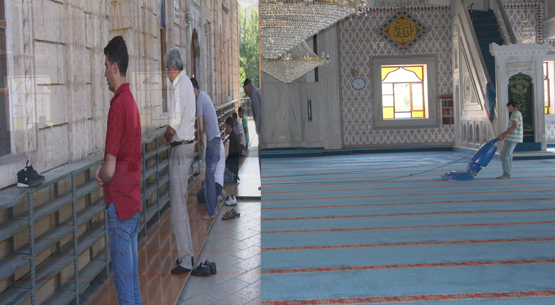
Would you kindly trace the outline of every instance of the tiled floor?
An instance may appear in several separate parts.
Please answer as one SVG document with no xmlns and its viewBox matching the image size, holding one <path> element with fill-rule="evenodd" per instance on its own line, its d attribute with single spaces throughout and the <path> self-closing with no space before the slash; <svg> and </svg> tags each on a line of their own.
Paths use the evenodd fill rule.
<svg viewBox="0 0 555 305">
<path fill-rule="evenodd" d="M 222 216 L 232 207 L 223 206 L 220 210 L 219 214 L 210 231 L 200 256 L 197 262 L 208 260 L 217 264 L 217 274 L 209 277 L 199 277 L 191 276 L 190 275 L 176 304 L 261 304 L 261 276 L 260 271 L 261 253 L 261 204 L 259 199 L 262 193 L 257 189 L 260 184 L 260 176 L 257 151 L 258 141 L 256 136 L 251 136 L 249 155 L 242 164 L 239 174 L 241 181 L 234 194 L 242 198 L 258 198 L 254 200 L 240 200 L 235 208 L 242 216 L 231 220 L 221 221 Z M 249 130 L 255 130 L 254 122 L 249 119 Z"/>
<path fill-rule="evenodd" d="M 260 224 L 260 201 L 239 201 L 235 209 L 242 215 L 232 220 L 222 221 L 221 217 L 231 207 L 222 207 L 218 219 L 213 225 L 198 261 L 203 261 L 207 259 L 212 262 L 216 262 L 217 274 L 209 277 L 198 277 L 190 276 L 182 292 L 177 304 L 260 304 L 261 279 L 260 272 L 260 249 L 261 245 Z"/>
</svg>

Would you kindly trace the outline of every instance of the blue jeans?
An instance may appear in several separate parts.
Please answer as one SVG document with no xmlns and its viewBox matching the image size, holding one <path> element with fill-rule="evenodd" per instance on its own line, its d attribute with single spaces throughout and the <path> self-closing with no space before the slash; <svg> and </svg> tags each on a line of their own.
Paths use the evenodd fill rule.
<svg viewBox="0 0 555 305">
<path fill-rule="evenodd" d="M 227 183 L 236 183 L 236 177 L 234 173 L 232 172 L 226 167 L 224 171 L 224 182 Z"/>
<path fill-rule="evenodd" d="M 206 198 L 205 191 L 204 187 L 197 192 L 197 201 L 200 203 L 206 203 Z M 216 183 L 216 192 L 217 196 L 223 195 L 222 197 L 226 198 L 225 197 L 225 193 L 223 190 L 222 186 L 218 183 Z"/>
<path fill-rule="evenodd" d="M 137 237 L 140 215 L 137 211 L 135 216 L 125 220 L 117 219 L 115 206 L 112 202 L 107 209 L 108 217 L 108 223 L 109 243 L 114 282 L 119 304 L 141 304 L 141 296 L 138 272 L 138 260 Z"/>
<path fill-rule="evenodd" d="M 502 164 L 503 172 L 503 176 L 510 178 L 511 177 L 512 167 L 512 162 L 513 152 L 517 144 L 517 142 L 513 142 L 511 141 L 505 140 L 503 147 L 500 153 L 500 160 Z"/>
<path fill-rule="evenodd" d="M 217 211 L 217 196 L 215 182 L 215 173 L 218 162 L 220 158 L 220 151 L 221 141 L 220 137 L 215 137 L 208 141 L 206 151 L 206 161 L 205 184 L 205 191 L 206 205 L 208 213 L 210 217 L 214 218 Z"/>
</svg>

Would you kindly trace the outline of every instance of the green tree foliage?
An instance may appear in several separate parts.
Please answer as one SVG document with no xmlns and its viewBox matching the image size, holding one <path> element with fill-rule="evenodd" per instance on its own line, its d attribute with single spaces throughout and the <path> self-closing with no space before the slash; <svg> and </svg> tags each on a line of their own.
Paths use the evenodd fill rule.
<svg viewBox="0 0 555 305">
<path fill-rule="evenodd" d="M 239 13 L 239 33 L 240 37 L 239 41 L 240 55 L 240 88 L 241 96 L 245 98 L 245 96 L 242 86 L 245 78 L 250 78 L 254 86 L 260 87 L 259 66 L 259 26 L 258 7 L 254 5 L 247 8 L 240 8 Z M 249 109 L 245 109 L 245 112 L 250 113 Z M 250 108 L 250 104 L 249 102 L 247 106 L 246 108 Z"/>
</svg>

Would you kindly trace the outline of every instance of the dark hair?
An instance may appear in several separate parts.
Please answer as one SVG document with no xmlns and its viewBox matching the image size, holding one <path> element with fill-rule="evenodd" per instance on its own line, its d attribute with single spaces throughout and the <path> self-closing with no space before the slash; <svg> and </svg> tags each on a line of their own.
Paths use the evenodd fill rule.
<svg viewBox="0 0 555 305">
<path fill-rule="evenodd" d="M 228 117 L 225 121 L 226 124 L 232 126 L 230 127 L 234 127 L 235 123 L 232 117 Z"/>
<path fill-rule="evenodd" d="M 244 113 L 243 109 L 244 108 L 240 107 L 238 108 L 238 112 L 240 112 Z"/>
<path fill-rule="evenodd" d="M 245 87 L 249 85 L 250 83 L 251 85 L 251 80 L 248 78 L 246 78 L 244 82 L 243 87 Z"/>
<path fill-rule="evenodd" d="M 238 117 L 237 112 L 233 112 L 232 115 L 233 119 L 236 119 Z"/>
<path fill-rule="evenodd" d="M 509 106 L 510 105 L 514 107 L 514 108 L 518 108 L 517 105 L 518 104 L 514 101 L 509 101 L 506 106 Z"/>
<path fill-rule="evenodd" d="M 124 40 L 122 36 L 116 36 L 110 40 L 104 49 L 104 53 L 107 57 L 108 60 L 111 64 L 115 62 L 117 65 L 121 76 L 125 77 L 128 65 L 129 59 L 127 48 Z"/>
<path fill-rule="evenodd" d="M 192 84 L 195 89 L 199 90 L 199 86 L 197 80 L 193 77 L 194 78 L 190 78 Z"/>
</svg>

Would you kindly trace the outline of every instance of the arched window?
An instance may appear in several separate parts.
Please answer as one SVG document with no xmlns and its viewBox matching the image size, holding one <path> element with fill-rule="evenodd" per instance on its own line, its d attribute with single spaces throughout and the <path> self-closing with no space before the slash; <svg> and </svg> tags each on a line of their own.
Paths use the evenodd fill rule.
<svg viewBox="0 0 555 305">
<path fill-rule="evenodd" d="M 383 119 L 393 119 L 422 118 L 426 117 L 426 100 L 424 92 L 424 75 L 425 69 L 423 65 L 417 66 L 382 66 L 382 97 Z"/>
</svg>

